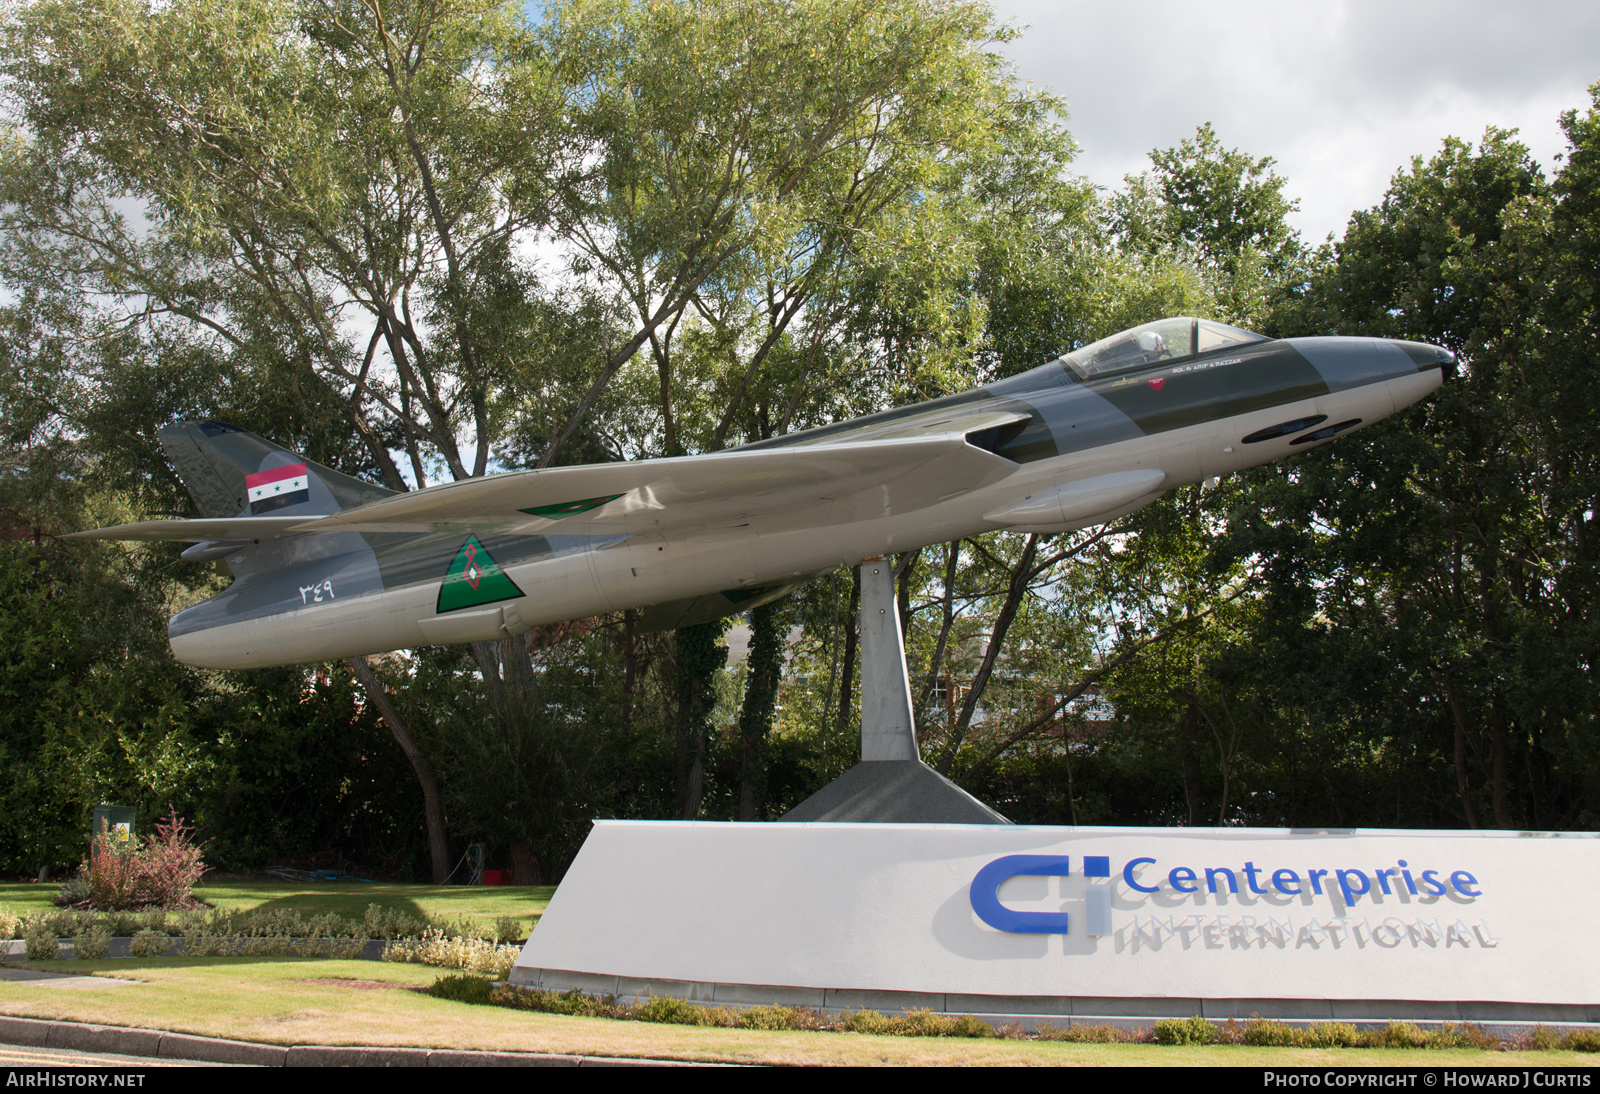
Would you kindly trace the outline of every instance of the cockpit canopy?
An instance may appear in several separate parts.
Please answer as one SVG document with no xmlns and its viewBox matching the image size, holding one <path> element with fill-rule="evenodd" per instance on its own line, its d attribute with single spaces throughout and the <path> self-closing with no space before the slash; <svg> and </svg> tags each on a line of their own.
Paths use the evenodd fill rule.
<svg viewBox="0 0 1600 1094">
<path fill-rule="evenodd" d="M 1162 361 L 1175 360 L 1235 345 L 1266 340 L 1262 335 L 1217 322 L 1189 317 L 1175 317 L 1160 320 L 1121 332 L 1064 355 L 1062 363 L 1081 380 L 1106 376 Z"/>
</svg>

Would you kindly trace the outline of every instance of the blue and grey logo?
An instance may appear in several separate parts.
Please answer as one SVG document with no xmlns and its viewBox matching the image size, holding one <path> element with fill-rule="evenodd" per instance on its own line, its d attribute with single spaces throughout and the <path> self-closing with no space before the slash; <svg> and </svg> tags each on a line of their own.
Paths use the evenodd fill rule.
<svg viewBox="0 0 1600 1094">
<path fill-rule="evenodd" d="M 1181 900 L 1192 896 L 1198 901 L 1222 894 L 1308 902 L 1318 896 L 1332 901 L 1337 915 L 1346 916 L 1361 900 L 1379 901 L 1383 895 L 1417 897 L 1427 904 L 1445 896 L 1458 902 L 1469 902 L 1483 895 L 1478 878 L 1467 870 L 1455 870 L 1444 880 L 1442 869 L 1413 870 L 1406 859 L 1371 870 L 1355 867 L 1306 869 L 1261 867 L 1248 860 L 1240 871 L 1231 866 L 1173 866 L 1163 878 L 1156 857 L 1142 856 L 1129 859 L 1120 872 L 1128 891 L 1142 896 L 1166 892 Z M 1069 855 L 1010 855 L 996 859 L 979 870 L 968 887 L 971 908 L 983 922 L 1001 932 L 1029 934 L 1068 934 L 1070 918 L 1067 912 L 1018 911 L 1002 905 L 998 893 L 1005 881 L 1018 876 L 1072 877 Z M 1111 935 L 1111 856 L 1083 855 L 1084 933 L 1091 936 Z"/>
<path fill-rule="evenodd" d="M 969 889 L 969 899 L 974 912 L 989 926 L 1007 933 L 1069 934 L 1069 912 L 1028 912 L 1009 909 L 999 901 L 998 892 L 1003 883 L 1013 877 L 1024 876 L 1071 877 L 1070 856 L 1013 855 L 1000 858 L 984 866 L 973 879 Z M 1085 880 L 1085 932 L 1090 936 L 1111 934 L 1110 856 L 1085 855 L 1083 859 L 1083 876 Z"/>
</svg>

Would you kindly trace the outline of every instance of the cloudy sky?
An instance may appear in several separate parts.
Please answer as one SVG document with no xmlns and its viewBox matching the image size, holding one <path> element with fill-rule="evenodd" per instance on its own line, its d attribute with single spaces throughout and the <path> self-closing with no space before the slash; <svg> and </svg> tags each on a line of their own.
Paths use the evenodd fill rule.
<svg viewBox="0 0 1600 1094">
<path fill-rule="evenodd" d="M 1225 146 L 1276 159 L 1290 196 L 1301 201 L 1295 224 L 1310 243 L 1342 232 L 1351 210 L 1377 204 L 1393 174 L 1415 154 L 1432 155 L 1447 134 L 1477 140 L 1487 125 L 1514 128 L 1548 172 L 1566 143 L 1556 120 L 1562 110 L 1589 106 L 1588 86 L 1600 78 L 1600 5 L 1589 0 L 1457 0 L 1217 0 L 1211 3 L 1136 0 L 991 0 L 1000 20 L 1025 28 L 1020 39 L 1004 47 L 1022 77 L 1066 99 L 1069 128 L 1082 147 L 1077 167 L 1097 183 L 1114 187 L 1125 174 L 1146 169 L 1150 149 L 1170 147 L 1210 120 Z"/>
</svg>

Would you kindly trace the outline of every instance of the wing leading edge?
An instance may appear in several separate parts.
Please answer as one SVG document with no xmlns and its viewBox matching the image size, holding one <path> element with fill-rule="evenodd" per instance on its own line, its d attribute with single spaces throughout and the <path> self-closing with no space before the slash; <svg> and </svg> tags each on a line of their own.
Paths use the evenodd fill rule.
<svg viewBox="0 0 1600 1094">
<path fill-rule="evenodd" d="M 271 516 L 150 521 L 74 533 L 79 538 L 159 540 L 256 540 L 297 534 L 431 532 L 441 529 L 522 533 L 629 534 L 715 527 L 759 520 L 765 527 L 780 528 L 870 519 L 924 508 L 1001 480 L 1017 468 L 1014 462 L 967 443 L 967 433 L 1017 421 L 1019 415 L 1003 413 L 963 422 L 963 432 L 832 444 L 724 452 L 657 460 L 524 471 L 456 482 L 389 497 L 331 515 Z"/>
</svg>

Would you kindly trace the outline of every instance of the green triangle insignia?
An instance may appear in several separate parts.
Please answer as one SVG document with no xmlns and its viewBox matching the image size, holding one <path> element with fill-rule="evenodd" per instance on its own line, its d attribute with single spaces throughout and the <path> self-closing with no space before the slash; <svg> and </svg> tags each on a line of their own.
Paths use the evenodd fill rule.
<svg viewBox="0 0 1600 1094">
<path fill-rule="evenodd" d="M 523 592 L 505 573 L 475 536 L 469 535 L 448 569 L 440 588 L 435 613 L 444 613 L 523 596 Z"/>
</svg>

